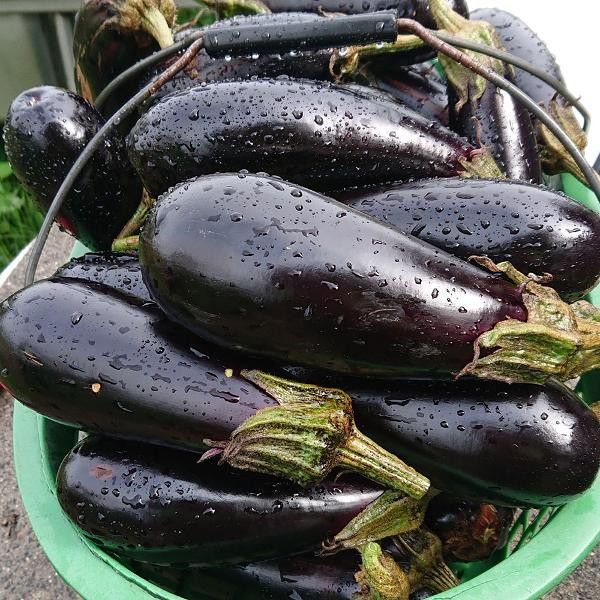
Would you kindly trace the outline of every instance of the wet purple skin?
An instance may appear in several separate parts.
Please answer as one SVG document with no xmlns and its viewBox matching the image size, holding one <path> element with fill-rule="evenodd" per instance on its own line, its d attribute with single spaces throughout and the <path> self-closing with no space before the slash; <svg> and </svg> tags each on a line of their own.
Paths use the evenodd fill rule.
<svg viewBox="0 0 600 600">
<path fill-rule="evenodd" d="M 472 359 L 474 339 L 507 317 L 525 321 L 526 312 L 516 287 L 497 277 L 321 195 L 268 176 L 227 174 L 202 177 L 179 186 L 161 198 L 147 218 L 140 242 L 140 260 L 145 281 L 153 297 L 169 317 L 215 344 L 287 364 L 296 364 L 350 374 L 386 378 L 410 375 L 446 375 L 457 372 Z"/>
<path fill-rule="evenodd" d="M 156 197 L 172 186 L 194 176 L 241 169 L 265 171 L 319 191 L 341 189 L 349 186 L 403 179 L 458 175 L 464 170 L 460 162 L 471 158 L 476 149 L 459 136 L 396 102 L 383 93 L 359 86 L 345 87 L 317 81 L 281 79 L 274 80 L 255 80 L 243 82 L 220 82 L 197 87 L 165 98 L 138 121 L 128 140 L 130 158 L 151 194 Z"/>
<path fill-rule="evenodd" d="M 467 101 L 458 113 L 456 109 L 457 95 L 449 89 L 450 126 L 453 130 L 467 138 L 472 144 L 488 148 L 501 171 L 510 179 L 538 183 L 542 182 L 542 174 L 536 138 L 531 118 L 527 109 L 509 94 L 488 83 L 481 98 Z M 507 73 L 507 79 L 512 80 L 511 76 Z"/>
<path fill-rule="evenodd" d="M 371 189 L 359 189 L 336 194 L 337 199 L 369 215 L 465 260 L 474 255 L 486 255 L 496 262 L 509 261 L 522 272 L 539 274 L 550 273 L 554 278 L 550 285 L 556 289 L 567 302 L 578 300 L 597 284 L 600 273 L 600 216 L 560 193 L 538 186 L 517 182 L 467 179 L 431 179 L 383 186 Z"/>
<path fill-rule="evenodd" d="M 133 559 L 161 564 L 183 564 L 208 565 L 231 564 L 279 557 L 318 549 L 321 542 L 342 530 L 349 521 L 381 495 L 383 489 L 373 484 L 326 481 L 316 487 L 304 490 L 286 482 L 256 474 L 230 470 L 218 466 L 215 461 L 199 464 L 197 454 L 134 442 L 126 442 L 92 435 L 77 445 L 63 462 L 57 475 L 57 496 L 64 511 L 88 535 L 107 549 Z"/>
<path fill-rule="evenodd" d="M 530 62 L 548 74 L 563 82 L 564 80 L 560 68 L 553 55 L 545 44 L 529 26 L 520 19 L 510 13 L 494 8 L 481 8 L 474 10 L 471 17 L 475 20 L 483 20 L 489 22 L 495 27 L 506 50 L 511 53 Z M 536 77 L 523 70 L 514 68 L 514 81 L 516 85 L 536 102 L 546 105 L 553 99 L 556 93 L 554 89 Z"/>
<path fill-rule="evenodd" d="M 24 91 L 13 100 L 5 122 L 4 133 L 6 151 L 13 170 L 20 182 L 37 202 L 42 210 L 46 211 L 65 177 L 86 145 L 104 124 L 104 119 L 89 103 L 72 92 L 51 86 L 43 86 Z M 136 209 L 141 198 L 141 184 L 128 160 L 123 140 L 117 134 L 109 137 L 97 152 L 79 177 L 61 208 L 58 222 L 90 249 L 109 249 L 112 241 Z"/>
</svg>

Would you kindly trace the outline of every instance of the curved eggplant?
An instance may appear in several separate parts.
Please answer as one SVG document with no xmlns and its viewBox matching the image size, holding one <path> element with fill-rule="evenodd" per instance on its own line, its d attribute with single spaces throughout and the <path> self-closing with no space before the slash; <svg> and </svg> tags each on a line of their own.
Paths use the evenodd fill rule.
<svg viewBox="0 0 600 600">
<path fill-rule="evenodd" d="M 231 564 L 278 557 L 318 549 L 321 542 L 341 531 L 349 522 L 382 494 L 382 488 L 369 484 L 325 481 L 319 487 L 307 490 L 274 479 L 222 469 L 210 463 L 198 464 L 198 454 L 156 447 L 150 445 L 91 436 L 79 443 L 63 462 L 57 475 L 57 496 L 64 511 L 87 535 L 107 549 L 133 559 L 160 564 L 184 563 L 198 565 Z"/>
<path fill-rule="evenodd" d="M 349 186 L 428 176 L 450 176 L 468 172 L 481 175 L 494 168 L 478 150 L 445 128 L 438 126 L 380 92 L 375 97 L 369 88 L 347 87 L 306 80 L 280 80 L 253 80 L 242 82 L 220 82 L 197 87 L 167 97 L 148 111 L 138 122 L 130 134 L 128 142 L 130 157 L 148 190 L 155 197 L 189 177 L 243 167 L 252 170 L 266 171 L 318 190 L 342 189 Z"/>
<path fill-rule="evenodd" d="M 600 216 L 562 194 L 546 188 L 518 182 L 464 179 L 432 179 L 389 185 L 374 189 L 362 189 L 335 194 L 338 200 L 371 216 L 465 260 L 474 255 L 486 255 L 495 262 L 509 261 L 522 272 L 539 274 L 550 273 L 553 278 L 549 285 L 558 291 L 564 300 L 571 302 L 581 298 L 597 284 L 600 277 Z"/>
<path fill-rule="evenodd" d="M 130 299 L 95 284 L 71 280 L 41 281 L 9 298 L 0 306 L 0 381 L 18 400 L 47 417 L 91 431 L 189 449 L 205 449 L 205 440 L 227 440 L 232 433 L 259 410 L 276 406 L 276 400 L 240 374 L 236 360 L 179 330 L 153 306 L 138 306 Z M 365 389 L 365 382 L 347 379 L 325 383 L 341 385 L 352 396 L 358 426 L 376 436 L 386 449 L 413 460 L 422 473 L 434 475 L 436 488 L 466 494 L 475 500 L 519 506 L 527 500 L 533 505 L 558 503 L 583 492 L 597 473 L 600 442 L 596 418 L 565 388 L 556 384 L 547 387 L 464 380 L 457 382 L 403 381 Z M 312 374 L 307 379 L 318 383 L 320 376 Z M 244 367 L 256 367 L 246 358 Z"/>
<path fill-rule="evenodd" d="M 75 78 L 78 92 L 91 103 L 100 93 L 117 75 L 160 48 L 164 48 L 173 43 L 171 28 L 174 24 L 176 13 L 175 3 L 171 0 L 85 0 L 76 15 L 73 37 L 73 51 L 75 62 Z M 104 108 L 105 115 L 109 115 L 116 111 L 137 89 L 139 82 L 132 82 L 119 89 L 118 93 L 114 94 Z"/>
<path fill-rule="evenodd" d="M 121 253 L 106 252 L 102 253 L 88 253 L 78 258 L 74 258 L 57 270 L 53 277 L 87 280 L 119 290 L 125 294 L 132 296 L 144 302 L 150 302 L 151 298 L 149 292 L 142 279 L 141 270 L 137 256 Z"/>
<path fill-rule="evenodd" d="M 413 375 L 448 375 L 463 368 L 473 357 L 473 344 L 479 336 L 507 318 L 525 322 L 528 315 L 517 287 L 326 197 L 266 175 L 225 174 L 202 177 L 179 185 L 159 200 L 149 214 L 140 239 L 140 258 L 144 279 L 154 299 L 170 318 L 217 345 L 278 361 L 349 374 L 385 378 Z"/>
<path fill-rule="evenodd" d="M 345 381 L 345 388 L 352 397 L 356 418 L 364 432 L 387 449 L 401 456 L 416 468 L 430 477 L 434 487 L 476 500 L 499 505 L 520 506 L 559 505 L 583 493 L 594 482 L 600 463 L 600 428 L 594 414 L 567 388 L 557 383 L 540 386 L 516 385 L 504 387 L 492 382 L 463 381 L 449 382 L 403 381 L 401 385 L 374 386 L 370 388 L 360 383 L 352 385 Z"/>
<path fill-rule="evenodd" d="M 26 90 L 13 101 L 6 119 L 4 134 L 6 151 L 15 175 L 43 210 L 47 210 L 62 182 L 83 149 L 104 123 L 99 113 L 81 97 L 62 89 L 46 86 Z M 141 184 L 128 160 L 123 141 L 117 135 L 108 138 L 92 158 L 67 197 L 59 214 L 58 223 L 92 250 L 109 249 L 113 240 L 134 212 L 141 198 Z"/>
<path fill-rule="evenodd" d="M 486 559 L 496 550 L 504 546 L 515 515 L 514 509 L 486 504 L 475 503 L 446 494 L 440 494 L 432 499 L 428 506 L 426 517 L 426 524 L 442 541 L 444 557 L 448 560 L 470 562 Z"/>
</svg>

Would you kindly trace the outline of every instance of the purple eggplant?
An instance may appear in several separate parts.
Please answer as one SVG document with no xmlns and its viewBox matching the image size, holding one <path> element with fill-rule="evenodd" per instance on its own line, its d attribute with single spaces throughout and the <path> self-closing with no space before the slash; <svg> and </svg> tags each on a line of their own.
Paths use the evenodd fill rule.
<svg viewBox="0 0 600 600">
<path fill-rule="evenodd" d="M 138 306 L 128 297 L 85 281 L 54 280 L 40 282 L 12 296 L 0 306 L 0 381 L 18 400 L 47 417 L 93 432 L 200 451 L 206 449 L 206 440 L 225 440 L 259 410 L 276 406 L 276 400 L 242 375 L 237 358 L 224 353 L 178 329 L 153 306 Z M 348 379 L 329 381 L 317 374 L 300 373 L 296 368 L 292 375 L 313 382 L 342 386 L 352 397 L 358 425 L 372 435 L 388 450 L 411 459 L 420 471 L 435 478 L 436 487 L 483 501 L 518 506 L 524 503 L 538 505 L 564 501 L 583 492 L 596 475 L 600 450 L 599 431 L 593 416 L 567 389 L 556 384 L 549 386 L 516 385 L 468 380 L 456 382 L 403 381 L 365 388 L 365 382 Z M 277 372 L 262 362 L 260 367 L 290 378 L 288 370 Z M 243 367 L 254 368 L 258 366 L 245 357 Z"/>
<path fill-rule="evenodd" d="M 578 344 L 596 344 L 587 332 L 595 330 L 594 320 L 575 321 L 574 309 L 563 303 L 553 291 L 535 283 L 517 286 L 322 195 L 269 176 L 241 174 L 203 176 L 175 187 L 153 206 L 140 237 L 140 258 L 144 279 L 154 299 L 170 318 L 217 345 L 275 361 L 354 375 L 392 379 L 401 376 L 448 376 L 459 371 L 507 381 L 544 382 L 550 372 L 561 378 L 592 367 L 563 328 L 571 325 Z M 565 315 L 558 332 L 553 329 L 557 313 Z M 503 264 L 513 278 L 522 285 L 521 276 Z M 511 352 L 517 342 L 521 347 L 518 357 Z"/>
<path fill-rule="evenodd" d="M 336 194 L 337 200 L 465 260 L 474 255 L 486 255 L 495 262 L 508 261 L 525 273 L 550 273 L 553 278 L 549 284 L 567 301 L 574 301 L 582 297 L 596 285 L 600 276 L 600 219 L 597 214 L 559 193 L 543 187 L 518 182 L 464 179 L 431 179 Z"/>
<path fill-rule="evenodd" d="M 81 257 L 74 258 L 57 270 L 53 277 L 76 279 L 80 279 L 97 283 L 119 290 L 123 293 L 134 297 L 144 302 L 150 302 L 151 298 L 142 278 L 139 262 L 136 256 L 121 253 L 105 252 L 103 253 L 88 253 Z"/>
<path fill-rule="evenodd" d="M 494 26 L 499 37 L 506 50 L 527 61 L 553 77 L 564 83 L 564 79 L 557 61 L 546 45 L 532 29 L 524 22 L 510 13 L 497 9 L 486 8 L 475 11 L 473 18 L 487 22 Z M 513 72 L 514 82 L 519 88 L 531 97 L 534 102 L 542 106 L 561 126 L 582 152 L 586 148 L 587 136 L 578 124 L 570 104 L 550 86 L 526 71 L 515 68 Z M 571 172 L 587 184 L 586 180 L 570 156 L 546 128 L 537 123 L 537 132 L 544 169 L 551 173 Z"/>
<path fill-rule="evenodd" d="M 444 557 L 448 560 L 469 562 L 487 559 L 497 549 L 504 547 L 515 516 L 515 510 L 507 507 L 501 507 L 490 504 L 483 504 L 457 498 L 447 494 L 440 494 L 432 499 L 428 506 L 426 517 L 426 524 L 442 541 Z"/>
<path fill-rule="evenodd" d="M 264 170 L 317 190 L 333 190 L 355 185 L 419 177 L 440 176 L 445 177 L 466 173 L 482 175 L 490 170 L 497 172 L 495 164 L 484 153 L 453 133 L 394 101 L 384 93 L 358 86 L 347 87 L 313 81 L 280 79 L 273 80 L 253 80 L 242 82 L 220 82 L 197 87 L 164 98 L 139 120 L 129 137 L 129 155 L 148 190 L 155 197 L 184 180 L 198 175 L 234 169 Z"/>
<path fill-rule="evenodd" d="M 0 306 L 0 382 L 20 401 L 48 417 L 94 432 L 197 450 L 224 443 L 223 462 L 249 470 L 279 475 L 307 486 L 322 480 L 333 468 L 347 468 L 419 499 L 429 489 L 427 480 L 361 435 L 353 423 L 351 399 L 341 391 L 299 384 L 255 370 L 269 368 L 268 363 L 240 364 L 241 359 L 210 347 L 168 321 L 156 307 L 92 282 L 73 279 L 55 279 L 38 282 L 10 297 Z M 247 434 L 257 431 L 260 439 L 270 440 L 267 448 L 257 448 Z"/>
<path fill-rule="evenodd" d="M 542 176 L 536 138 L 530 115 L 526 108 L 509 94 L 480 77 L 474 79 L 471 72 L 440 53 L 440 62 L 445 70 L 449 81 L 450 113 L 450 123 L 452 128 L 473 143 L 488 149 L 505 175 L 511 179 L 540 183 Z M 494 47 L 501 47 L 501 43 L 491 26 L 478 21 L 469 21 L 451 10 L 442 0 L 432 1 L 431 9 L 438 27 L 456 36 L 472 39 Z M 512 69 L 501 62 L 484 58 L 495 72 L 512 81 Z M 479 61 L 482 55 L 477 55 Z"/>
<path fill-rule="evenodd" d="M 279 480 L 219 468 L 211 463 L 198 464 L 198 455 L 183 451 L 95 436 L 90 436 L 78 444 L 63 462 L 57 475 L 57 496 L 63 510 L 86 534 L 106 549 L 134 559 L 160 564 L 183 564 L 205 565 L 232 564 L 279 557 L 318 549 L 322 541 L 336 534 L 384 492 L 373 484 L 326 481 L 315 488 L 304 490 Z"/>
<path fill-rule="evenodd" d="M 84 148 L 105 123 L 101 115 L 81 97 L 66 90 L 48 86 L 23 91 L 12 103 L 4 127 L 5 148 L 15 175 L 44 211 L 48 208 L 63 180 Z M 129 162 L 123 140 L 117 135 L 111 135 L 99 149 L 77 180 L 59 212 L 58 224 L 93 250 L 109 249 L 113 240 L 134 212 L 140 201 L 142 192 L 141 184 Z"/>
</svg>

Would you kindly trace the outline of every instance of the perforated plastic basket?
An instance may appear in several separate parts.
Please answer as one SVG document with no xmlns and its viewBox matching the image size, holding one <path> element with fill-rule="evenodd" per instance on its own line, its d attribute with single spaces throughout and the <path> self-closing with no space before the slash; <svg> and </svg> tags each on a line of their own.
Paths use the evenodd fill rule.
<svg viewBox="0 0 600 600">
<path fill-rule="evenodd" d="M 153 598 L 165 600 L 206 600 L 196 589 L 187 593 L 185 577 L 173 587 L 179 592 L 174 594 L 143 578 L 84 538 L 62 513 L 55 494 L 55 475 L 62 460 L 76 442 L 78 431 L 37 415 L 17 402 L 14 411 L 14 454 L 17 477 L 22 498 L 31 523 L 41 545 L 60 576 L 86 600 L 147 600 Z M 570 573 L 600 540 L 600 477 L 586 494 L 564 507 L 539 511 L 524 511 L 515 524 L 506 547 L 496 552 L 489 560 L 477 563 L 453 565 L 462 582 L 460 586 L 435 596 L 437 600 L 447 599 L 472 600 L 532 600 L 540 597 Z M 590 191 L 570 176 L 562 176 L 563 189 L 569 195 L 590 208 L 600 212 L 597 199 Z M 600 371 L 583 376 L 576 390 L 589 403 L 600 400 Z M 600 285 L 587 298 L 600 308 Z"/>
</svg>

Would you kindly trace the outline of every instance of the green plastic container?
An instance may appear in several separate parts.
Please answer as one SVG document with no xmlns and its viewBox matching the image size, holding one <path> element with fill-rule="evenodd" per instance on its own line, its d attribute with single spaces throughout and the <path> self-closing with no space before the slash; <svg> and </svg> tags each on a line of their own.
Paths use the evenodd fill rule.
<svg viewBox="0 0 600 600">
<path fill-rule="evenodd" d="M 14 450 L 15 467 L 21 495 L 33 529 L 40 543 L 59 575 L 86 600 L 148 600 L 153 598 L 165 600 L 206 600 L 197 590 L 186 594 L 186 576 L 176 586 L 178 594 L 170 592 L 143 578 L 84 538 L 62 513 L 55 494 L 55 475 L 62 460 L 77 441 L 78 431 L 40 416 L 16 402 L 13 416 Z M 513 528 L 506 547 L 496 552 L 489 560 L 478 563 L 453 565 L 462 582 L 458 588 L 436 595 L 434 599 L 483 600 L 532 600 L 540 597 L 557 584 L 575 568 L 600 540 L 600 477 L 588 492 L 576 500 L 560 508 L 523 512 Z M 598 201 L 590 191 L 569 175 L 562 176 L 563 191 L 588 207 L 600 212 Z M 592 402 L 599 400 L 600 375 L 600 371 L 583 376 L 577 389 L 583 399 Z M 589 300 L 600 307 L 600 286 L 590 294 Z"/>
</svg>

